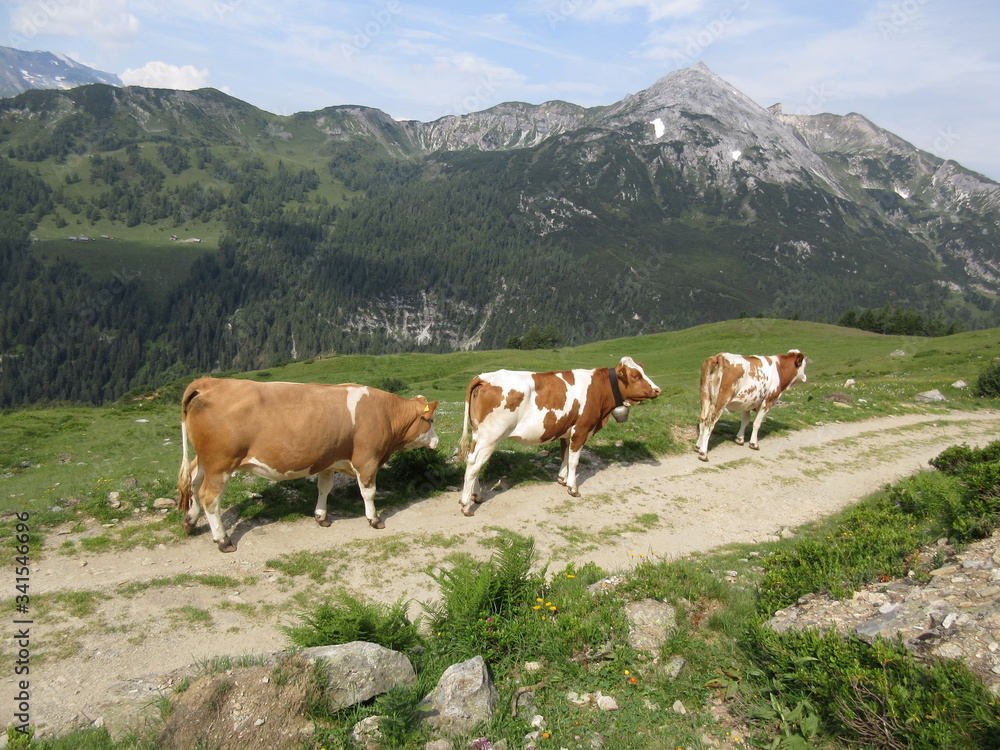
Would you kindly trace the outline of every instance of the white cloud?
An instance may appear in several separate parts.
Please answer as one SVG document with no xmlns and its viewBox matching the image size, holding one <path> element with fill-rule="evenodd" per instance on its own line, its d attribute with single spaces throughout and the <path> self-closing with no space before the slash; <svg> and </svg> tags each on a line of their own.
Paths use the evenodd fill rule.
<svg viewBox="0 0 1000 750">
<path fill-rule="evenodd" d="M 91 39 L 99 45 L 113 45 L 133 40 L 140 34 L 141 26 L 139 19 L 128 10 L 128 0 L 103 0 L 99 2 L 91 2 L 84 0 L 13 0 L 9 15 L 12 37 L 28 40 L 40 35 L 83 37 Z"/>
<path fill-rule="evenodd" d="M 177 66 L 160 61 L 152 61 L 137 69 L 129 69 L 120 74 L 122 81 L 127 85 L 135 85 L 148 87 L 184 90 L 191 90 L 206 87 L 208 83 L 208 69 L 200 70 L 191 65 Z"/>
</svg>

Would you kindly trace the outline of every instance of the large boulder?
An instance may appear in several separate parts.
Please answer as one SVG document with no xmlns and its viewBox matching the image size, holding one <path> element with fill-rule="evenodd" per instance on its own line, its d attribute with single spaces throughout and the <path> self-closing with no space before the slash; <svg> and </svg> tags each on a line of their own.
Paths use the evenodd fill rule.
<svg viewBox="0 0 1000 750">
<path fill-rule="evenodd" d="M 300 656 L 310 662 L 321 662 L 325 668 L 327 680 L 324 690 L 328 707 L 333 711 L 363 702 L 375 696 L 386 692 L 398 685 L 413 685 L 416 681 L 414 669 L 408 658 L 403 654 L 372 643 L 356 641 L 346 644 L 309 648 L 301 652 Z"/>
<path fill-rule="evenodd" d="M 418 707 L 423 721 L 441 733 L 454 734 L 469 733 L 479 724 L 490 720 L 495 714 L 499 701 L 499 694 L 488 672 L 485 662 L 480 655 L 467 661 L 453 665 L 445 671 L 434 690 L 422 700 Z"/>
</svg>

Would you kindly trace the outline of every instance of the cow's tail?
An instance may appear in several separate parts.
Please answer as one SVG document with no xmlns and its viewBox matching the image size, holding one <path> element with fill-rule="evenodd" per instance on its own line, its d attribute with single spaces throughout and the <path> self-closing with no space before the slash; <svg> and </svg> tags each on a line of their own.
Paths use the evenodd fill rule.
<svg viewBox="0 0 1000 750">
<path fill-rule="evenodd" d="M 717 402 L 721 385 L 724 361 L 723 356 L 719 354 L 708 358 L 703 362 L 701 375 L 700 388 L 701 405 L 700 422 L 702 424 L 711 419 Z"/>
<path fill-rule="evenodd" d="M 463 427 L 457 456 L 460 461 L 465 461 L 469 453 L 469 432 L 471 401 L 474 391 L 480 382 L 478 377 L 472 380 L 467 389 L 465 400 L 463 422 Z"/>
<path fill-rule="evenodd" d="M 188 439 L 186 421 L 191 400 L 197 396 L 199 392 L 196 388 L 189 386 L 182 399 L 181 406 L 181 430 L 182 460 L 178 475 L 177 494 L 177 509 L 185 515 L 191 506 L 192 494 L 192 469 L 188 451 Z"/>
</svg>

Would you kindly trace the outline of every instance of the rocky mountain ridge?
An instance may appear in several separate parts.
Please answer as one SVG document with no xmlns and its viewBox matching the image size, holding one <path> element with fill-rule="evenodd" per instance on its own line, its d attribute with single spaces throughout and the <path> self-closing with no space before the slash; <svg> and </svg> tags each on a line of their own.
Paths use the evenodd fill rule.
<svg viewBox="0 0 1000 750">
<path fill-rule="evenodd" d="M 64 55 L 42 51 L 25 51 L 7 47 L 0 47 L 0 97 L 9 97 L 30 89 L 68 89 L 85 84 L 100 83 L 116 86 L 125 85 L 116 74 L 100 71 L 81 64 Z"/>
</svg>

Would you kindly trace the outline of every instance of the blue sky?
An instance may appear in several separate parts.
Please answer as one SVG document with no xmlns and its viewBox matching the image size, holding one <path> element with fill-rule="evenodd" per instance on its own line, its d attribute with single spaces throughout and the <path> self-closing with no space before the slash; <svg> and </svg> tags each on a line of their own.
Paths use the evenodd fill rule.
<svg viewBox="0 0 1000 750">
<path fill-rule="evenodd" d="M 480 110 L 504 101 L 542 102 L 557 99 L 588 106 L 612 104 L 674 70 L 701 62 L 764 107 L 780 101 L 790 113 L 856 112 L 922 148 L 1000 181 L 1000 4 L 994 0 L 837 0 L 545 0 L 463 3 L 452 0 L 282 0 L 4 0 L 0 6 L 0 45 L 60 52 L 92 67 L 119 74 L 126 83 L 173 88 L 215 87 L 270 112 L 285 115 L 344 103 L 378 107 L 393 117 L 430 121 L 446 115 Z"/>
</svg>

